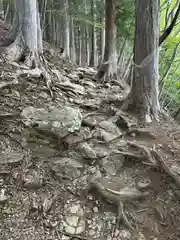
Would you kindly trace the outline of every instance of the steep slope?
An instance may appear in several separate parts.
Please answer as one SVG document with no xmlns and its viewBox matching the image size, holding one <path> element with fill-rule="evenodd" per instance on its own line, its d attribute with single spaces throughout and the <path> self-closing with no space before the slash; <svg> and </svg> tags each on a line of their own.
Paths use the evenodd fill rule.
<svg viewBox="0 0 180 240">
<path fill-rule="evenodd" d="M 0 67 L 1 75 L 0 89 L 1 93 L 0 98 L 1 105 L 0 116 L 1 125 L 0 138 L 0 183 L 1 187 L 0 204 L 1 213 L 0 222 L 1 239 L 114 239 L 175 239 L 179 239 L 180 208 L 179 203 L 180 167 L 179 163 L 180 151 L 179 137 L 180 133 L 180 127 L 167 117 L 162 116 L 160 122 L 141 128 L 137 124 L 136 118 L 129 113 L 122 112 L 120 108 L 122 101 L 128 92 L 128 86 L 123 86 L 117 82 L 103 85 L 93 81 L 94 69 L 75 68 L 62 62 L 58 72 L 58 64 L 51 63 L 52 78 L 49 86 L 44 80 L 43 75 L 35 70 L 29 70 L 24 65 L 2 63 Z"/>
</svg>

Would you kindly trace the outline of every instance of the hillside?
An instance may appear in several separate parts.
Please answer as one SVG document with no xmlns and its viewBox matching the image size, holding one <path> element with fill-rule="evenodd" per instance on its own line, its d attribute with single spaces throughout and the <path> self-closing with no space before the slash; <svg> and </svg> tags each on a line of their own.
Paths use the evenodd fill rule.
<svg viewBox="0 0 180 240">
<path fill-rule="evenodd" d="M 25 66 L 14 63 L 1 63 L 0 95 L 1 107 L 0 117 L 1 125 L 0 136 L 1 140 L 0 167 L 0 183 L 1 187 L 0 204 L 0 239 L 6 240 L 15 239 L 63 239 L 83 239 L 87 240 L 94 239 L 122 240 L 179 239 L 180 235 L 179 224 L 180 209 L 179 205 L 180 167 L 179 163 L 180 151 L 179 137 L 180 127 L 169 118 L 162 116 L 159 123 L 154 122 L 148 126 L 139 127 L 136 118 L 130 114 L 120 110 L 121 103 L 128 90 L 128 86 L 123 86 L 116 81 L 106 84 L 101 84 L 93 80 L 95 70 L 76 67 L 66 63 L 61 63 L 61 67 L 57 70 L 58 63 L 51 65 L 51 81 L 49 85 L 44 80 L 43 75 L 35 70 L 29 70 Z"/>
</svg>

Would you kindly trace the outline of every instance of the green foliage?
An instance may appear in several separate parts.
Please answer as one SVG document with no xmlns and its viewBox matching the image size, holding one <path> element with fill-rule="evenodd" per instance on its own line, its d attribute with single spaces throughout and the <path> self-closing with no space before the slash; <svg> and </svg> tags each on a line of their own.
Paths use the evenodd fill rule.
<svg viewBox="0 0 180 240">
<path fill-rule="evenodd" d="M 127 38 L 125 39 L 130 39 L 132 40 L 134 36 L 135 24 L 135 0 L 122 0 L 120 1 L 116 1 L 118 2 L 117 7 L 117 17 L 116 21 L 117 27 L 117 36 L 121 38 L 122 37 Z"/>
<path fill-rule="evenodd" d="M 164 44 L 163 43 L 163 48 L 160 54 L 160 63 L 159 70 L 160 74 L 161 84 L 163 84 L 163 91 L 160 99 L 163 106 L 164 107 L 173 113 L 179 108 L 180 102 L 180 66 L 179 68 L 180 62 L 180 36 L 179 25 L 176 25 L 170 35 L 166 40 Z M 172 20 L 171 14 L 173 11 L 173 17 L 174 15 L 178 5 L 178 1 L 176 0 L 168 1 L 164 0 L 160 0 L 162 6 L 161 10 L 160 27 L 162 33 L 166 27 L 170 24 Z"/>
<path fill-rule="evenodd" d="M 170 35 L 171 36 L 167 36 L 169 37 L 167 38 L 164 46 L 168 49 L 172 49 L 173 50 L 180 41 L 180 38 Z"/>
</svg>

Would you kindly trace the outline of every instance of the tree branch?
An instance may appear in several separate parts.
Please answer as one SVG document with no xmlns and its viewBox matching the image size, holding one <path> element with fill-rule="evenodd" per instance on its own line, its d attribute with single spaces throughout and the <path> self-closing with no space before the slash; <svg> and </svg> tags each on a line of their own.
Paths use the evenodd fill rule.
<svg viewBox="0 0 180 240">
<path fill-rule="evenodd" d="M 172 31 L 174 26 L 175 26 L 178 16 L 180 12 L 180 2 L 179 5 L 175 14 L 174 18 L 172 20 L 171 25 L 170 23 L 169 27 L 167 27 L 162 35 L 160 36 L 159 41 L 159 46 L 161 45 L 170 34 Z"/>
</svg>

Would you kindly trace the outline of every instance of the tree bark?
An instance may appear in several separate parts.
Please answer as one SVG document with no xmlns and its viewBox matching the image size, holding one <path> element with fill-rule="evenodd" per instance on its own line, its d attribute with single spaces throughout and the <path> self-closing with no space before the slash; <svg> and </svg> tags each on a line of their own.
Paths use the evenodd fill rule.
<svg viewBox="0 0 180 240">
<path fill-rule="evenodd" d="M 128 110 L 134 110 L 138 113 L 138 117 L 142 120 L 146 122 L 150 122 L 152 117 L 158 119 L 158 113 L 160 109 L 158 97 L 159 90 L 158 87 L 158 61 L 159 53 L 158 55 L 159 33 L 159 5 L 158 0 L 136 0 L 136 28 L 135 32 L 134 53 L 134 60 L 135 64 L 134 68 L 132 85 L 131 90 L 124 103 L 123 109 Z"/>
<path fill-rule="evenodd" d="M 96 75 L 96 78 L 100 80 L 104 78 L 105 79 L 106 77 L 108 81 L 109 80 L 113 77 L 117 78 L 117 65 L 116 46 L 116 23 L 115 25 L 116 12 L 114 0 L 106 0 L 105 3 L 105 43 L 104 58 L 103 62 L 100 66 Z"/>
<path fill-rule="evenodd" d="M 17 0 L 16 3 L 16 19 L 11 33 L 10 34 L 11 37 L 13 42 L 10 46 L 7 47 L 6 56 L 7 60 L 13 61 L 22 60 L 29 66 L 32 67 L 36 67 L 40 62 L 40 57 L 43 53 L 42 40 L 42 34 L 40 24 L 39 11 L 38 7 L 37 2 L 36 0 Z"/>
</svg>

